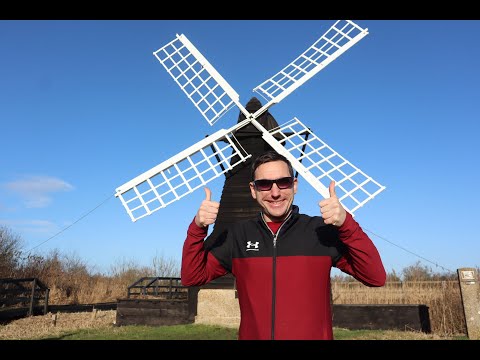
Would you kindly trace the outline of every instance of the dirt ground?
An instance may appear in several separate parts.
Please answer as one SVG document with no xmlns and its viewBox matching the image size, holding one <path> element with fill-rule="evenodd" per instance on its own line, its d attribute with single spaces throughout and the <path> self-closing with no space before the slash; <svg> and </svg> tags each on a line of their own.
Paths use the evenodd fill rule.
<svg viewBox="0 0 480 360">
<path fill-rule="evenodd" d="M 0 325 L 0 340 L 12 340 L 31 339 L 49 336 L 57 336 L 63 333 L 81 328 L 104 328 L 113 326 L 116 318 L 116 310 L 99 311 L 95 312 L 61 313 L 57 313 L 55 319 L 55 315 L 51 313 L 45 315 L 28 317 L 12 321 L 6 325 Z"/>
</svg>

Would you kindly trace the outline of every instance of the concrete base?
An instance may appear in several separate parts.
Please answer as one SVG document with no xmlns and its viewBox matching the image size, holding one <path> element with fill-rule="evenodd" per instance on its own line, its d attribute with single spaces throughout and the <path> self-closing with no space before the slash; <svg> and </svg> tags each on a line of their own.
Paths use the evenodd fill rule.
<svg viewBox="0 0 480 360">
<path fill-rule="evenodd" d="M 240 324 L 240 312 L 238 300 L 235 296 L 236 290 L 234 289 L 202 289 L 198 292 L 197 313 L 195 317 L 195 323 L 198 324 L 215 325 L 238 328 Z"/>
</svg>

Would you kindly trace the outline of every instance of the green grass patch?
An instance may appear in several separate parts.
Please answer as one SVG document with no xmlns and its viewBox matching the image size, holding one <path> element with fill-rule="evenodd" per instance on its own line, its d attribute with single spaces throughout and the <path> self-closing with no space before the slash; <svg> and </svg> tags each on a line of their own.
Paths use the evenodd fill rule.
<svg viewBox="0 0 480 360">
<path fill-rule="evenodd" d="M 234 328 L 229 328 L 211 325 L 189 324 L 184 325 L 162 326 L 141 326 L 135 325 L 118 327 L 114 326 L 105 328 L 95 329 L 81 329 L 64 333 L 59 336 L 41 338 L 45 340 L 236 340 L 238 337 L 238 330 Z M 359 330 L 353 330 L 334 328 L 334 336 L 335 340 L 468 340 L 467 336 L 460 336 L 445 338 L 419 332 L 405 331 Z"/>
</svg>

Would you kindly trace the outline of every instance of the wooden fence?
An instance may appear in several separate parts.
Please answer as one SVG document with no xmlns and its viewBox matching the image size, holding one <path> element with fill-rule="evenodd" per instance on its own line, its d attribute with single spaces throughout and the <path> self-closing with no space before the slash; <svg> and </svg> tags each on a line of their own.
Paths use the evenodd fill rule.
<svg viewBox="0 0 480 360">
<path fill-rule="evenodd" d="M 142 296 L 145 297 L 151 296 L 159 298 L 174 299 L 188 299 L 188 288 L 187 288 L 181 284 L 181 279 L 177 277 L 142 277 L 129 286 L 127 290 L 127 298 Z"/>
<path fill-rule="evenodd" d="M 448 281 L 409 281 L 399 282 L 387 281 L 383 287 L 368 287 L 359 282 L 332 282 L 332 301 L 334 305 L 356 304 L 375 305 L 426 305 L 428 309 L 432 332 L 443 335 L 464 334 L 466 330 L 465 318 L 463 314 L 463 306 L 461 296 L 459 283 L 455 280 Z"/>
<path fill-rule="evenodd" d="M 34 315 L 34 309 L 43 301 L 43 313 L 46 314 L 48 310 L 48 306 L 49 288 L 42 283 L 38 278 L 4 278 L 0 280 L 0 308 L 7 307 L 28 307 L 27 315 L 29 316 Z"/>
</svg>

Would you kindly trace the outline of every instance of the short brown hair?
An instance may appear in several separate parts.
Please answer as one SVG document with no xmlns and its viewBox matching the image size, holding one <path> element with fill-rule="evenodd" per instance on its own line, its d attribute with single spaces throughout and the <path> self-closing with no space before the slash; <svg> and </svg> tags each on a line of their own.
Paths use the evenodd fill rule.
<svg viewBox="0 0 480 360">
<path fill-rule="evenodd" d="M 290 174 L 293 178 L 293 172 L 294 174 L 293 168 L 289 160 L 284 156 L 275 151 L 271 150 L 264 153 L 256 158 L 251 167 L 251 180 L 254 181 L 255 179 L 255 172 L 258 167 L 263 164 L 274 161 L 282 161 L 286 163 Z"/>
</svg>

